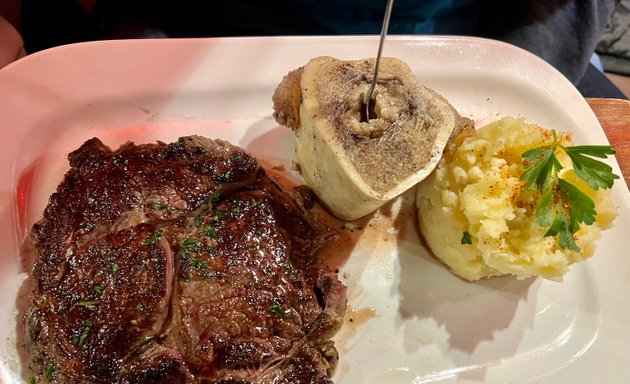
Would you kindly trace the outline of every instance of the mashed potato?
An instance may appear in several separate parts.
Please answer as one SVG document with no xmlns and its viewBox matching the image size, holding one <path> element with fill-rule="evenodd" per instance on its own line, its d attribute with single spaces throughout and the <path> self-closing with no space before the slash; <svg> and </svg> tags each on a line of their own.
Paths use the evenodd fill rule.
<svg viewBox="0 0 630 384">
<path fill-rule="evenodd" d="M 527 150 L 552 143 L 551 132 L 537 126 L 527 124 L 521 119 L 505 118 L 481 128 L 467 137 L 458 137 L 456 145 L 452 151 L 446 151 L 433 173 L 418 186 L 417 199 L 420 229 L 433 253 L 458 275 L 470 281 L 493 276 L 511 274 L 521 279 L 533 276 L 540 276 L 553 280 L 560 280 L 570 265 L 592 256 L 595 248 L 594 241 L 600 238 L 600 232 L 610 226 L 616 215 L 616 211 L 610 200 L 610 190 L 593 191 L 590 187 L 575 176 L 570 161 L 562 151 L 557 157 L 563 165 L 562 178 L 575 185 L 593 199 L 597 213 L 596 222 L 589 226 L 583 225 L 573 237 L 581 252 L 561 249 L 555 237 L 545 237 L 546 229 L 536 223 L 534 212 L 536 203 L 540 195 L 538 191 L 526 189 L 523 181 L 519 179 L 524 170 L 521 154 Z M 558 136 L 558 142 L 564 145 L 572 145 L 570 136 L 562 134 Z M 471 235 L 472 244 L 460 244 L 465 232 Z"/>
</svg>

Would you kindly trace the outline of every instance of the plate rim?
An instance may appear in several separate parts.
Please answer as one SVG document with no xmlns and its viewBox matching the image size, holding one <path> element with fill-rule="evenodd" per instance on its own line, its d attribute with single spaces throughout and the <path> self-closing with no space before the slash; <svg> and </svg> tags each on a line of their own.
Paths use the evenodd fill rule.
<svg viewBox="0 0 630 384">
<path fill-rule="evenodd" d="M 0 83 L 14 72 L 39 60 L 46 60 L 49 55 L 64 55 L 69 50 L 99 49 L 103 47 L 110 47 L 115 44 L 121 47 L 137 45 L 178 45 L 185 44 L 202 45 L 217 42 L 228 44 L 237 41 L 303 41 L 318 42 L 324 40 L 329 42 L 366 41 L 372 42 L 377 40 L 378 36 L 368 35 L 362 36 L 308 36 L 256 37 L 206 38 L 159 39 L 137 40 L 114 40 L 71 44 L 52 48 L 32 54 L 9 65 L 0 70 Z M 516 46 L 501 41 L 473 37 L 451 36 L 425 36 L 403 35 L 393 35 L 389 38 L 400 43 L 414 44 L 430 42 L 437 43 L 446 41 L 451 42 L 459 42 L 489 44 L 524 55 L 557 74 L 560 74 L 556 69 L 536 56 Z M 586 115 L 589 111 L 596 123 L 596 127 L 604 138 L 606 137 L 601 125 L 585 100 L 567 79 L 562 76 L 565 88 L 569 85 L 574 97 L 577 92 L 586 108 L 585 113 Z M 620 215 L 630 215 L 630 192 L 625 188 L 625 193 L 616 192 L 617 197 L 621 197 Z M 11 202 L 14 209 L 17 208 L 15 202 L 18 197 L 14 183 L 16 179 L 12 173 L 16 171 L 15 164 L 12 164 L 11 177 Z M 1 130 L 0 137 L 5 137 L 7 130 Z M 614 166 L 620 172 L 616 159 L 613 158 Z M 0 91 L 0 99 L 4 92 Z"/>
</svg>

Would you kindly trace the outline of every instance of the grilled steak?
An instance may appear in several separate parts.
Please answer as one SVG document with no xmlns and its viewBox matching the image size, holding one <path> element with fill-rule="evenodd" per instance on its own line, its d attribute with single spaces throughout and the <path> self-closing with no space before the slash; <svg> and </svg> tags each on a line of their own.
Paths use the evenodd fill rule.
<svg viewBox="0 0 630 384">
<path fill-rule="evenodd" d="M 276 185 L 249 154 L 227 143 L 191 136 L 170 144 L 124 145 L 114 152 L 94 138 L 69 155 L 71 169 L 50 199 L 42 220 L 34 225 L 27 242 L 35 257 L 29 281 L 33 288 L 24 315 L 25 329 L 24 342 L 28 364 L 36 376 L 58 383 L 329 383 L 338 355 L 331 338 L 340 326 L 346 303 L 345 287 L 314 255 L 326 242 L 336 239 L 336 233 L 307 214 L 300 199 Z"/>
</svg>

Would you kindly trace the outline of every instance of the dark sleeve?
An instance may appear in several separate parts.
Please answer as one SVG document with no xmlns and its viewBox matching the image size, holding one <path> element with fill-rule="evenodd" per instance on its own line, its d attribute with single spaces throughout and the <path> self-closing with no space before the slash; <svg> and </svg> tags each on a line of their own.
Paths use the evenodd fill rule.
<svg viewBox="0 0 630 384">
<path fill-rule="evenodd" d="M 481 0 L 482 5 L 479 35 L 505 41 L 525 49 L 539 56 L 554 66 L 575 84 L 583 77 L 604 26 L 609 19 L 618 0 L 518 0 L 514 1 L 496 0 Z"/>
</svg>

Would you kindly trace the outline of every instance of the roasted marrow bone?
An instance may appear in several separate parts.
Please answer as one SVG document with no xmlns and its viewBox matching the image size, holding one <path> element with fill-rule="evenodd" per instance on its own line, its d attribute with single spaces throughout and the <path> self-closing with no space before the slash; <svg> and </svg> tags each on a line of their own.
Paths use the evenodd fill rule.
<svg viewBox="0 0 630 384">
<path fill-rule="evenodd" d="M 383 58 L 377 82 L 368 113 L 364 112 L 363 101 L 371 83 L 374 63 L 373 59 L 344 61 L 329 57 L 317 57 L 308 62 L 305 66 L 289 72 L 278 86 L 273 96 L 275 120 L 295 131 L 296 157 L 306 183 L 334 215 L 344 220 L 354 220 L 368 214 L 424 179 L 434 168 L 451 136 L 472 122 L 462 118 L 448 101 L 434 91 L 421 85 L 405 63 L 395 58 Z"/>
</svg>

